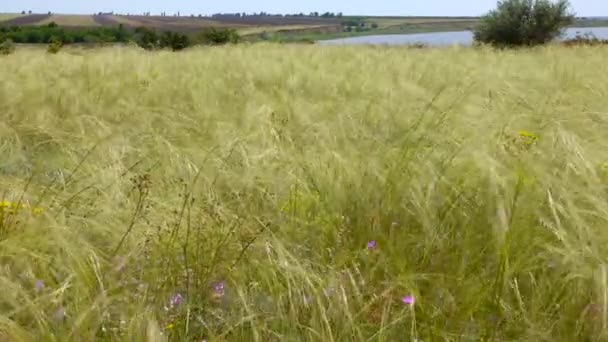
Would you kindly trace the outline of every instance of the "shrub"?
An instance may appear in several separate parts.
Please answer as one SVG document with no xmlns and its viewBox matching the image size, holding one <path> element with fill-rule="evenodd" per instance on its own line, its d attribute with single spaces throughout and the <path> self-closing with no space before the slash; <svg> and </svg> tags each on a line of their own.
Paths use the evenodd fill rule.
<svg viewBox="0 0 608 342">
<path fill-rule="evenodd" d="M 0 54 L 3 55 L 8 55 L 14 52 L 15 51 L 15 47 L 13 41 L 9 39 L 6 40 L 0 44 Z"/>
<path fill-rule="evenodd" d="M 160 40 L 158 36 L 154 30 L 144 27 L 140 27 L 135 30 L 135 41 L 137 45 L 147 50 L 152 50 L 156 48 L 160 45 Z"/>
<path fill-rule="evenodd" d="M 60 39 L 63 44 L 91 42 L 99 43 L 100 42 L 127 42 L 133 39 L 131 32 L 123 27 L 112 28 L 110 27 L 84 28 L 72 28 L 68 30 L 51 24 L 42 26 L 27 26 L 5 27 L 0 27 L 0 42 L 6 39 L 10 39 L 16 43 L 41 44 L 50 44 L 53 37 Z"/>
<path fill-rule="evenodd" d="M 160 40 L 160 48 L 170 48 L 174 51 L 178 51 L 187 48 L 190 44 L 189 38 L 185 35 L 180 33 L 168 31 L 163 33 Z"/>
<path fill-rule="evenodd" d="M 54 37 L 48 47 L 47 52 L 53 54 L 54 54 L 58 53 L 61 49 L 63 45 L 62 41 L 59 39 L 55 37 Z"/>
<path fill-rule="evenodd" d="M 198 38 L 199 43 L 209 45 L 219 45 L 231 43 L 237 43 L 240 41 L 240 37 L 236 30 L 232 29 L 223 29 L 209 28 L 202 31 Z"/>
<path fill-rule="evenodd" d="M 343 26 L 350 27 L 348 26 L 356 27 L 364 25 L 364 22 L 360 19 L 348 19 L 350 20 L 345 20 L 341 22 L 341 25 Z"/>
<path fill-rule="evenodd" d="M 569 12 L 569 1 L 563 0 L 553 3 L 547 0 L 507 0 L 499 1 L 496 9 L 491 11 L 481 19 L 480 23 L 473 33 L 476 42 L 505 47 L 512 46 L 532 46 L 547 43 L 559 36 L 563 28 L 574 22 L 574 15 Z"/>
</svg>

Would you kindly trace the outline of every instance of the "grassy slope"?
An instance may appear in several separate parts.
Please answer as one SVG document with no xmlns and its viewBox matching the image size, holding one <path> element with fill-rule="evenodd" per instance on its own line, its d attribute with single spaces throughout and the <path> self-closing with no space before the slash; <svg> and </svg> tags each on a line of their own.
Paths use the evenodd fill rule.
<svg viewBox="0 0 608 342">
<path fill-rule="evenodd" d="M 383 28 L 373 29 L 368 31 L 358 32 L 336 32 L 318 33 L 296 32 L 288 32 L 275 34 L 272 39 L 283 41 L 290 41 L 309 40 L 314 41 L 341 38 L 374 35 L 397 34 L 406 34 L 425 33 L 440 32 L 463 31 L 471 29 L 476 24 L 473 22 L 462 21 L 460 22 L 426 23 L 404 24 L 393 26 L 387 26 Z"/>
<path fill-rule="evenodd" d="M 463 31 L 470 30 L 476 26 L 477 21 L 473 19 L 428 19 L 408 20 L 407 18 L 399 19 L 395 18 L 391 19 L 380 19 L 370 18 L 365 21 L 371 22 L 377 22 L 379 26 L 378 29 L 360 32 L 336 32 L 320 33 L 292 32 L 279 34 L 274 37 L 276 40 L 289 41 L 310 40 L 314 41 L 341 38 L 362 36 L 392 34 L 408 34 L 457 31 Z M 571 27 L 604 27 L 608 26 L 608 20 L 578 20 Z"/>
<path fill-rule="evenodd" d="M 53 22 L 60 26 L 64 26 L 71 27 L 69 26 L 86 27 L 95 27 L 100 25 L 94 21 L 93 16 L 87 15 L 53 15 L 37 23 L 36 25 L 47 25 L 52 22 Z"/>
<path fill-rule="evenodd" d="M 239 34 L 244 35 L 248 35 L 259 34 L 265 32 L 270 33 L 268 32 L 285 31 L 291 31 L 312 30 L 327 27 L 329 27 L 324 25 L 267 25 L 263 26 L 254 26 L 239 28 L 238 29 Z"/>
<path fill-rule="evenodd" d="M 23 16 L 22 14 L 14 13 L 0 13 L 0 22 L 4 21 L 9 20 Z"/>
<path fill-rule="evenodd" d="M 606 337 L 608 231 L 608 136 L 607 48 L 572 48 L 554 47 L 520 52 L 465 49 L 408 50 L 399 48 L 254 45 L 152 53 L 126 48 L 87 51 L 68 48 L 55 56 L 30 48 L 2 58 L 0 96 L 0 187 L 6 200 L 23 199 L 45 211 L 39 215 L 5 213 L 0 232 L 1 334 L 5 340 L 142 340 L 167 333 L 173 339 L 229 341 L 344 340 L 403 341 L 415 334 L 420 340 L 498 340 L 559 341 L 594 340 Z M 412 308 L 400 302 L 405 295 L 415 295 L 417 302 Z M 218 280 L 225 280 L 225 289 L 211 289 Z M 365 248 L 369 240 L 378 241 L 375 250 Z"/>
</svg>

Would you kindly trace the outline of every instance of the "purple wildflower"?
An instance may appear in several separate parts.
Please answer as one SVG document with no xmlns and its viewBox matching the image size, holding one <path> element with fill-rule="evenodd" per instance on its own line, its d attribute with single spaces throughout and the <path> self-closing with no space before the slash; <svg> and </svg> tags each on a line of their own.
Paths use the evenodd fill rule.
<svg viewBox="0 0 608 342">
<path fill-rule="evenodd" d="M 374 240 L 372 240 L 368 242 L 367 245 L 368 250 L 374 250 L 376 248 L 377 244 L 378 243 Z"/>
<path fill-rule="evenodd" d="M 224 281 L 220 281 L 214 285 L 214 294 L 219 297 L 220 297 L 224 296 L 225 292 L 225 283 Z"/>
<path fill-rule="evenodd" d="M 40 292 L 41 291 L 45 288 L 45 286 L 42 280 L 37 280 L 35 283 L 35 287 L 36 291 Z"/>
<path fill-rule="evenodd" d="M 180 306 L 183 302 L 183 297 L 181 294 L 177 293 L 170 298 L 169 306 L 170 308 L 174 308 Z"/>
<path fill-rule="evenodd" d="M 407 305 L 413 306 L 415 304 L 415 300 L 414 296 L 409 295 L 402 298 L 402 302 Z"/>
</svg>

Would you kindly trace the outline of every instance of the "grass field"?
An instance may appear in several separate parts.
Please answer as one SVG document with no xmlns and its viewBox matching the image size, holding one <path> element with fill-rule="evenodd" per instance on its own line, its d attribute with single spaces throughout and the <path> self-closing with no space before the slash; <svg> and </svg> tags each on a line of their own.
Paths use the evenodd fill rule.
<svg viewBox="0 0 608 342">
<path fill-rule="evenodd" d="M 382 29 L 391 27 L 395 26 L 417 24 L 443 24 L 447 23 L 476 22 L 476 19 L 466 18 L 405 18 L 371 18 L 365 21 L 378 24 L 378 28 Z"/>
<path fill-rule="evenodd" d="M 73 26 L 82 27 L 92 27 L 99 26 L 99 24 L 95 22 L 93 16 L 87 15 L 52 15 L 40 21 L 35 25 L 47 25 L 52 22 L 53 22 L 60 26 L 64 26 L 69 27 Z"/>
<path fill-rule="evenodd" d="M 326 27 L 330 27 L 332 26 L 316 25 L 318 26 L 312 25 L 273 25 L 271 26 L 254 26 L 239 28 L 236 30 L 242 35 L 248 35 L 260 33 L 265 32 L 289 31 L 308 30 L 312 30 Z"/>
<path fill-rule="evenodd" d="M 365 47 L 330 47 L 259 44 L 150 53 L 127 47 L 98 50 L 63 49 L 58 55 L 45 54 L 43 49 L 23 49 L 0 59 L 0 124 L 0 260 L 0 339 L 14 341 L 144 341 L 180 340 L 203 341 L 597 341 L 608 338 L 608 99 L 608 49 L 549 47 L 515 52 L 468 48 L 424 49 Z"/>
<path fill-rule="evenodd" d="M 0 22 L 17 18 L 23 16 L 22 14 L 10 13 L 0 13 Z"/>
</svg>

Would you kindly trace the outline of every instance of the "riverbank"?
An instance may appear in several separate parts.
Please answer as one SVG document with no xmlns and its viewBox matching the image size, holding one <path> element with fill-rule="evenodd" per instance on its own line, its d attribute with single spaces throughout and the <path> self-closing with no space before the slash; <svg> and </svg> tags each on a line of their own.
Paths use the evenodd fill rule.
<svg viewBox="0 0 608 342">
<path fill-rule="evenodd" d="M 434 22 L 426 22 L 393 24 L 379 27 L 374 29 L 369 26 L 363 30 L 316 32 L 313 33 L 299 30 L 291 31 L 267 33 L 263 35 L 252 35 L 248 40 L 255 41 L 263 40 L 288 43 L 291 42 L 311 42 L 318 41 L 381 35 L 400 35 L 426 33 L 448 32 L 469 31 L 474 29 L 478 22 L 478 19 L 466 19 L 446 21 L 441 21 L 438 19 Z M 579 19 L 570 27 L 583 28 L 604 27 L 608 26 L 608 20 L 604 19 Z M 369 19 L 369 23 L 373 23 L 373 19 Z"/>
<path fill-rule="evenodd" d="M 470 46 L 474 44 L 474 34 L 470 31 L 454 31 L 452 32 L 420 33 L 421 34 L 399 34 L 373 35 L 326 40 L 316 42 L 322 45 L 405 45 L 428 46 L 449 46 L 453 45 Z M 555 41 L 569 44 L 574 43 L 582 43 L 586 41 L 591 44 L 601 44 L 608 39 L 608 27 L 571 27 L 564 30 L 563 35 Z"/>
</svg>

